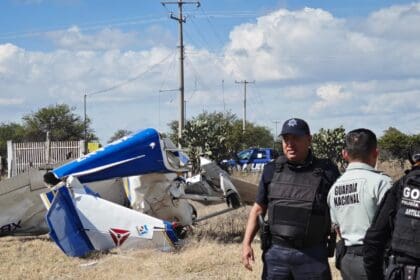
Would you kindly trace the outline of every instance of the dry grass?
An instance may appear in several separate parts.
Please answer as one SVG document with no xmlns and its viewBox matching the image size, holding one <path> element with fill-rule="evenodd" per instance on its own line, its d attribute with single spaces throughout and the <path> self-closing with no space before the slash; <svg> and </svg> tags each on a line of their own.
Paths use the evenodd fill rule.
<svg viewBox="0 0 420 280">
<path fill-rule="evenodd" d="M 239 257 L 240 251 L 240 243 L 223 244 L 212 241 L 199 242 L 194 240 L 179 251 L 174 253 L 166 253 L 153 250 L 123 251 L 115 250 L 106 254 L 95 254 L 87 258 L 73 258 L 67 257 L 51 242 L 45 237 L 29 239 L 13 238 L 8 237 L 0 239 L 0 271 L 1 279 L 106 279 L 192 279 L 258 279 L 261 272 L 261 262 L 256 262 L 254 272 L 249 272 L 242 268 Z M 257 249 L 257 254 L 261 253 Z"/>
<path fill-rule="evenodd" d="M 70 258 L 63 254 L 58 247 L 45 236 L 25 238 L 19 237 L 6 237 L 0 238 L 0 279 L 88 279 L 92 280 L 117 279 L 213 279 L 221 280 L 226 279 L 260 279 L 262 264 L 260 260 L 261 252 L 258 241 L 253 244 L 257 259 L 254 265 L 254 271 L 250 272 L 244 269 L 240 263 L 241 243 L 249 207 L 244 207 L 224 215 L 205 221 L 194 227 L 193 234 L 187 241 L 185 246 L 175 253 L 165 253 L 154 250 L 123 251 L 117 250 L 102 254 L 98 253 L 85 258 Z M 403 169 L 394 163 L 379 163 L 378 169 L 383 170 L 395 180 L 403 174 Z M 198 207 L 199 214 L 203 216 L 210 211 L 220 209 L 222 205 L 217 205 L 206 208 Z M 258 182 L 258 173 L 249 176 L 248 180 L 254 183 Z M 337 270 L 333 269 L 333 279 L 341 279 Z M 333 259 L 329 260 L 333 268 Z M 241 175 L 243 180 L 247 176 Z"/>
<path fill-rule="evenodd" d="M 193 238 L 197 240 L 197 241 L 206 240 L 216 241 L 222 243 L 240 243 L 242 240 L 250 207 L 242 207 L 231 212 L 200 222 L 193 230 Z M 199 206 L 197 207 L 199 216 L 202 216 L 212 212 L 223 209 L 227 206 L 223 204 L 213 205 L 204 208 Z"/>
<path fill-rule="evenodd" d="M 387 161 L 385 162 L 378 162 L 377 167 L 377 169 L 382 171 L 393 179 L 394 182 L 400 178 L 404 175 L 404 170 L 411 168 L 410 162 L 406 161 L 403 166 L 397 161 Z"/>
<path fill-rule="evenodd" d="M 253 244 L 257 260 L 254 265 L 254 271 L 250 272 L 244 269 L 240 263 L 241 241 L 249 208 L 245 207 L 201 223 L 195 227 L 192 235 L 178 252 L 166 253 L 155 250 L 148 250 L 126 251 L 114 250 L 108 253 L 97 253 L 85 258 L 71 258 L 64 255 L 54 243 L 49 240 L 47 236 L 26 238 L 18 237 L 10 237 L 0 238 L 0 279 L 101 279 L 176 279 L 260 279 L 262 264 L 260 260 L 261 252 L 258 241 Z M 206 211 L 221 209 L 221 204 L 204 209 L 200 207 L 199 211 L 203 216 Z M 336 273 L 334 279 L 339 279 Z"/>
<path fill-rule="evenodd" d="M 240 263 L 241 241 L 249 208 L 244 207 L 219 217 L 204 221 L 194 227 L 191 236 L 180 250 L 174 253 L 165 253 L 155 250 L 122 251 L 115 250 L 105 254 L 93 254 L 86 258 L 71 258 L 64 255 L 54 243 L 45 236 L 34 238 L 28 238 L 12 237 L 0 238 L 0 279 L 113 279 L 117 278 L 134 279 L 256 279 L 260 277 L 262 265 L 260 261 L 256 262 L 253 273 L 246 271 Z M 200 216 L 222 209 L 226 205 L 217 205 L 205 207 L 196 204 Z M 261 253 L 256 243 L 256 253 L 259 257 Z"/>
</svg>

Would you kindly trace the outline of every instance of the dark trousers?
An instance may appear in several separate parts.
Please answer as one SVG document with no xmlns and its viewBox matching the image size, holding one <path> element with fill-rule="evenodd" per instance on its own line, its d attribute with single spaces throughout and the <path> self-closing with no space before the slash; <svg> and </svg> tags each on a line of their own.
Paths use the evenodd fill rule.
<svg viewBox="0 0 420 280">
<path fill-rule="evenodd" d="M 364 268 L 363 257 L 363 256 L 360 249 L 360 253 L 349 250 L 352 247 L 348 247 L 346 253 L 341 261 L 341 268 L 340 270 L 343 280 L 360 280 L 367 279 L 367 276 Z"/>
<path fill-rule="evenodd" d="M 273 244 L 263 255 L 263 259 L 264 265 L 262 279 L 265 280 L 287 280 L 291 279 L 298 280 L 331 280 L 331 274 L 328 261 L 326 248 L 322 245 L 309 248 L 299 249 L 285 247 L 275 244 Z"/>
</svg>

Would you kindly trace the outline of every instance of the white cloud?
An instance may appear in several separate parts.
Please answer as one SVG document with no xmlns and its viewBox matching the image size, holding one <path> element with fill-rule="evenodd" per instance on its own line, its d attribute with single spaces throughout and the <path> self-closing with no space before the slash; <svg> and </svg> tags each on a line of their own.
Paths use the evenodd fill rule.
<svg viewBox="0 0 420 280">
<path fill-rule="evenodd" d="M 372 34 L 374 22 L 383 27 L 385 20 L 393 22 L 395 17 L 380 17 L 373 15 L 367 19 L 364 25 L 367 29 L 355 29 L 346 20 L 333 17 L 330 13 L 317 9 L 306 8 L 298 11 L 280 10 L 259 18 L 255 24 L 246 24 L 237 26 L 230 34 L 231 40 L 226 48 L 226 63 L 229 70 L 239 76 L 261 81 L 280 80 L 320 81 L 335 80 L 391 78 L 404 76 L 419 75 L 420 54 L 418 50 L 420 45 L 419 36 L 413 30 L 420 32 L 417 27 L 420 20 L 416 12 L 409 20 L 399 23 L 399 27 L 389 32 L 389 36 L 378 36 L 377 32 Z M 382 10 L 382 13 L 399 13 L 398 19 L 410 8 L 391 8 Z M 401 34 L 400 30 L 407 30 L 407 37 L 395 37 L 394 34 Z M 417 10 L 420 4 L 411 8 Z"/>
<path fill-rule="evenodd" d="M 16 105 L 21 104 L 25 101 L 21 98 L 0 98 L 0 106 L 11 105 Z"/>
<path fill-rule="evenodd" d="M 342 85 L 334 84 L 328 84 L 320 87 L 316 90 L 316 94 L 319 99 L 313 106 L 311 109 L 313 112 L 317 112 L 328 109 L 331 114 L 331 110 L 340 111 L 342 107 L 345 107 L 345 103 L 353 96 L 349 93 L 344 91 Z"/>
<path fill-rule="evenodd" d="M 0 73 L 3 79 L 7 77 L 10 73 L 10 69 L 12 69 L 12 64 L 14 64 L 19 57 L 19 55 L 20 49 L 17 47 L 11 44 L 3 44 L 5 45 L 0 45 Z"/>
<path fill-rule="evenodd" d="M 420 97 L 420 90 L 419 89 L 415 90 L 393 92 L 389 92 L 380 95 L 375 98 L 373 98 L 366 104 L 361 107 L 362 112 L 369 114 L 378 114 L 399 112 L 402 114 L 413 112 L 420 112 L 420 102 L 416 102 Z"/>
<path fill-rule="evenodd" d="M 367 20 L 366 25 L 366 31 L 375 36 L 386 38 L 387 40 L 392 39 L 413 41 L 411 40 L 420 41 L 420 30 L 418 26 L 420 19 L 420 3 L 413 3 L 406 5 L 397 5 L 387 8 L 382 9 L 371 14 Z"/>
<path fill-rule="evenodd" d="M 417 15 L 418 3 L 404 6 L 395 6 L 380 10 L 365 18 L 357 25 L 323 10 L 307 8 L 295 11 L 279 10 L 258 18 L 254 22 L 236 26 L 230 33 L 230 39 L 220 55 L 188 45 L 186 49 L 185 74 L 185 96 L 187 100 L 187 115 L 192 116 L 204 110 L 221 110 L 225 108 L 242 117 L 243 86 L 235 84 L 235 80 L 255 80 L 256 84 L 248 86 L 247 119 L 273 128 L 273 120 L 282 120 L 293 116 L 307 118 L 315 131 L 322 127 L 335 127 L 342 124 L 349 127 L 371 125 L 378 133 L 392 125 L 411 132 L 420 133 L 420 127 L 413 124 L 413 119 L 420 118 L 419 102 L 420 74 L 420 38 L 415 27 L 420 26 L 420 19 Z M 87 33 L 76 27 L 60 32 L 51 33 L 49 38 L 56 43 L 57 49 L 50 51 L 31 51 L 10 43 L 0 45 L 0 116 L 3 121 L 13 121 L 22 116 L 50 104 L 65 103 L 76 107 L 81 115 L 83 106 L 83 94 L 121 85 L 109 91 L 88 97 L 88 114 L 93 120 L 93 125 L 104 143 L 117 129 L 123 128 L 133 130 L 150 126 L 165 130 L 167 122 L 178 118 L 178 92 L 158 92 L 162 90 L 178 89 L 178 53 L 174 46 L 157 45 L 157 36 L 165 37 L 167 42 L 174 40 L 169 33 L 155 26 L 141 33 L 126 33 L 117 29 L 107 29 L 94 33 Z M 133 76 L 138 78 L 127 83 Z M 221 80 L 225 80 L 223 90 Z"/>
</svg>

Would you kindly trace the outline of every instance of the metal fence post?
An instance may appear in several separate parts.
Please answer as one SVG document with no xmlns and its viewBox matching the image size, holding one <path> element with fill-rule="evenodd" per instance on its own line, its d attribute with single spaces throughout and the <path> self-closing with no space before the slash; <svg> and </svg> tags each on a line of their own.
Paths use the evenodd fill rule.
<svg viewBox="0 0 420 280">
<path fill-rule="evenodd" d="M 12 175 L 12 171 L 13 157 L 12 141 L 10 140 L 8 140 L 7 143 L 7 161 L 8 173 L 8 177 L 9 179 Z"/>
</svg>

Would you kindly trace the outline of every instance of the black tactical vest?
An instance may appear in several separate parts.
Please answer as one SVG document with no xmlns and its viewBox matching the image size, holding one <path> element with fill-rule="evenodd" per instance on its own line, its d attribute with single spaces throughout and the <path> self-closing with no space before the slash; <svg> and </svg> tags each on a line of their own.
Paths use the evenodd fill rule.
<svg viewBox="0 0 420 280">
<path fill-rule="evenodd" d="M 404 180 L 399 191 L 400 195 L 399 194 L 400 199 L 394 222 L 394 230 L 392 236 L 391 246 L 394 251 L 407 255 L 414 258 L 420 259 L 420 169 L 416 169 L 408 173 L 406 178 Z"/>
<path fill-rule="evenodd" d="M 292 241 L 292 244 L 302 244 L 302 247 L 307 247 L 319 244 L 324 241 L 329 231 L 330 223 L 328 208 L 326 200 L 331 181 L 327 183 L 323 170 L 325 167 L 322 161 L 314 158 L 310 164 L 301 168 L 296 169 L 287 163 L 285 157 L 280 157 L 276 162 L 276 171 L 268 188 L 268 219 L 270 226 L 270 230 L 273 240 L 278 239 Z"/>
</svg>

